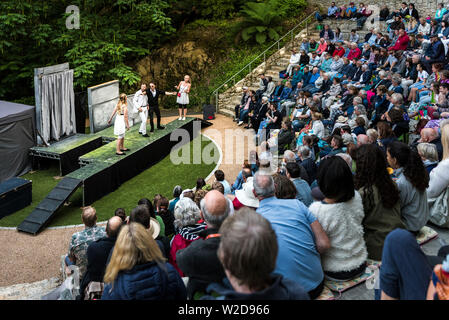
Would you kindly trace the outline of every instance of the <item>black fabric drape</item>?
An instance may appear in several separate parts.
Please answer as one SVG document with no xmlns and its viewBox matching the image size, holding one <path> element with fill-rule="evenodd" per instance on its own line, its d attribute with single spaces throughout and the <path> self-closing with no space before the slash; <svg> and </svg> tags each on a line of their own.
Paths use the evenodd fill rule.
<svg viewBox="0 0 449 320">
<path fill-rule="evenodd" d="M 88 106 L 88 99 L 87 92 L 77 92 L 79 93 L 75 93 L 75 108 L 76 128 L 76 132 L 79 133 L 85 133 L 85 128 L 86 114 Z"/>
</svg>

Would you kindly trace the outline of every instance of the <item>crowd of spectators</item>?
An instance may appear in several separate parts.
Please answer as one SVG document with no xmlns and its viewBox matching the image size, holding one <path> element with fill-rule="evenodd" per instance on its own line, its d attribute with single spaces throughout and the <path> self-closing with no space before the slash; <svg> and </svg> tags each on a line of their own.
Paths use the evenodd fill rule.
<svg viewBox="0 0 449 320">
<path fill-rule="evenodd" d="M 423 20 L 414 5 L 404 3 L 401 8 L 392 12 L 385 7 L 378 18 L 389 27 L 386 34 L 373 29 L 362 39 L 354 29 L 346 42 L 339 31 L 325 26 L 318 41 L 304 38 L 292 52 L 284 77 L 278 80 L 261 74 L 257 92 L 244 87 L 241 103 L 235 107 L 235 122 L 254 132 L 259 150 L 252 150 L 234 181 L 221 170 L 216 170 L 214 182 L 210 184 L 200 177 L 193 190 L 175 186 L 171 196 L 156 194 L 153 200 L 143 198 L 128 215 L 119 207 L 104 229 L 96 225 L 95 209 L 87 206 L 82 213 L 85 229 L 73 235 L 65 262 L 70 275 L 73 264 L 80 269 L 81 285 L 79 299 L 152 299 L 175 300 L 198 299 L 316 299 L 323 291 L 325 280 L 347 281 L 364 274 L 368 259 L 381 261 L 379 299 L 448 299 L 449 277 L 449 246 L 442 247 L 436 256 L 426 256 L 417 244 L 416 236 L 429 221 L 443 227 L 449 227 L 447 203 L 449 191 L 449 82 L 447 10 L 440 5 L 432 22 Z M 363 4 L 337 7 L 334 2 L 323 19 L 334 18 L 363 20 L 372 15 Z"/>
</svg>

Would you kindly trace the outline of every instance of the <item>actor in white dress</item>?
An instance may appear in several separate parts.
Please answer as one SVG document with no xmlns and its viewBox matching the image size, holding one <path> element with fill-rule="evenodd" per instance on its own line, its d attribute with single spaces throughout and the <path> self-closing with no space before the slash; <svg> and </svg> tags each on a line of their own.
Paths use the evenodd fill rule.
<svg viewBox="0 0 449 320">
<path fill-rule="evenodd" d="M 139 129 L 139 133 L 143 135 L 143 137 L 149 137 L 146 132 L 147 121 L 148 115 L 148 98 L 146 88 L 146 84 L 142 84 L 141 89 L 136 92 L 133 99 L 133 109 L 134 113 L 138 113 L 141 120 L 141 124 Z"/>
<path fill-rule="evenodd" d="M 124 151 L 128 151 L 131 149 L 124 149 L 124 139 L 126 130 L 129 130 L 128 114 L 127 103 L 127 96 L 123 92 L 120 96 L 119 101 L 108 121 L 108 124 L 110 124 L 115 114 L 116 116 L 114 123 L 114 134 L 117 135 L 117 142 L 116 155 L 125 155 Z"/>
<path fill-rule="evenodd" d="M 179 106 L 179 116 L 178 120 L 185 120 L 185 119 L 187 112 L 187 107 L 189 103 L 189 95 L 191 86 L 191 82 L 189 74 L 184 77 L 184 80 L 180 82 L 176 88 L 178 91 L 177 99 L 177 103 Z"/>
</svg>

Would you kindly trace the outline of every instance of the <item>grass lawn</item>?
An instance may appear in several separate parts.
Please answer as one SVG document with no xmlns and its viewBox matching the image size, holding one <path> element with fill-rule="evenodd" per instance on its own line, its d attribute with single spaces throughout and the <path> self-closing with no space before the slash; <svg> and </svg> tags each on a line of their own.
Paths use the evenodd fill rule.
<svg viewBox="0 0 449 320">
<path fill-rule="evenodd" d="M 217 148 L 214 144 L 213 153 L 214 162 L 211 164 L 183 164 L 175 165 L 171 163 L 170 155 L 165 158 L 160 162 L 121 185 L 117 190 L 98 200 L 91 205 L 96 208 L 98 221 L 105 221 L 114 214 L 115 209 L 121 207 L 125 209 L 127 214 L 135 207 L 139 199 L 146 197 L 152 201 L 155 194 L 159 193 L 171 199 L 173 188 L 177 184 L 181 185 L 183 189 L 188 188 L 194 188 L 197 178 L 201 177 L 206 178 L 214 168 L 219 158 L 219 153 Z M 15 213 L 0 220 L 0 227 L 17 227 L 31 212 L 38 204 L 57 185 L 58 180 L 54 179 L 59 173 L 59 168 L 55 162 L 55 165 L 48 169 L 26 174 L 22 177 L 33 181 L 32 194 L 33 200 L 31 205 Z M 70 204 L 62 208 L 54 217 L 49 226 L 60 226 L 78 224 L 82 223 L 81 219 L 82 193 L 79 188 L 69 200 Z M 202 135 L 202 150 L 212 142 Z M 190 156 L 193 160 L 193 140 L 190 144 Z"/>
</svg>

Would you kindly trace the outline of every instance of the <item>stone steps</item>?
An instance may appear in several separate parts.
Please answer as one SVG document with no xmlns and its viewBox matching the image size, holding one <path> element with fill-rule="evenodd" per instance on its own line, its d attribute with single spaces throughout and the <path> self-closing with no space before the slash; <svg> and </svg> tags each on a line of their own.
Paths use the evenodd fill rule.
<svg viewBox="0 0 449 320">
<path fill-rule="evenodd" d="M 219 95 L 219 113 L 230 117 L 234 117 L 234 106 L 240 104 L 242 93 L 241 87 L 248 86 L 250 90 L 257 91 L 259 84 L 258 74 L 263 71 L 266 76 L 271 76 L 276 83 L 279 79 L 279 72 L 286 69 L 289 63 L 292 47 L 300 48 L 302 35 L 303 35 L 307 32 L 304 30 L 295 35 L 293 41 L 289 43 L 271 56 L 267 58 L 266 63 L 263 64 L 254 68 L 252 72 L 225 92 Z M 344 39 L 349 40 L 351 29 L 357 29 L 357 25 L 356 21 L 346 20 L 332 20 L 326 19 L 322 24 L 328 24 L 333 31 L 338 27 L 341 29 Z M 307 37 L 310 38 L 319 39 L 319 35 L 320 31 L 316 29 L 316 24 L 309 27 Z M 362 40 L 368 32 L 369 32 L 365 26 L 362 30 L 356 30 Z M 384 23 L 381 23 L 380 31 L 383 32 L 384 28 L 385 28 Z"/>
</svg>

